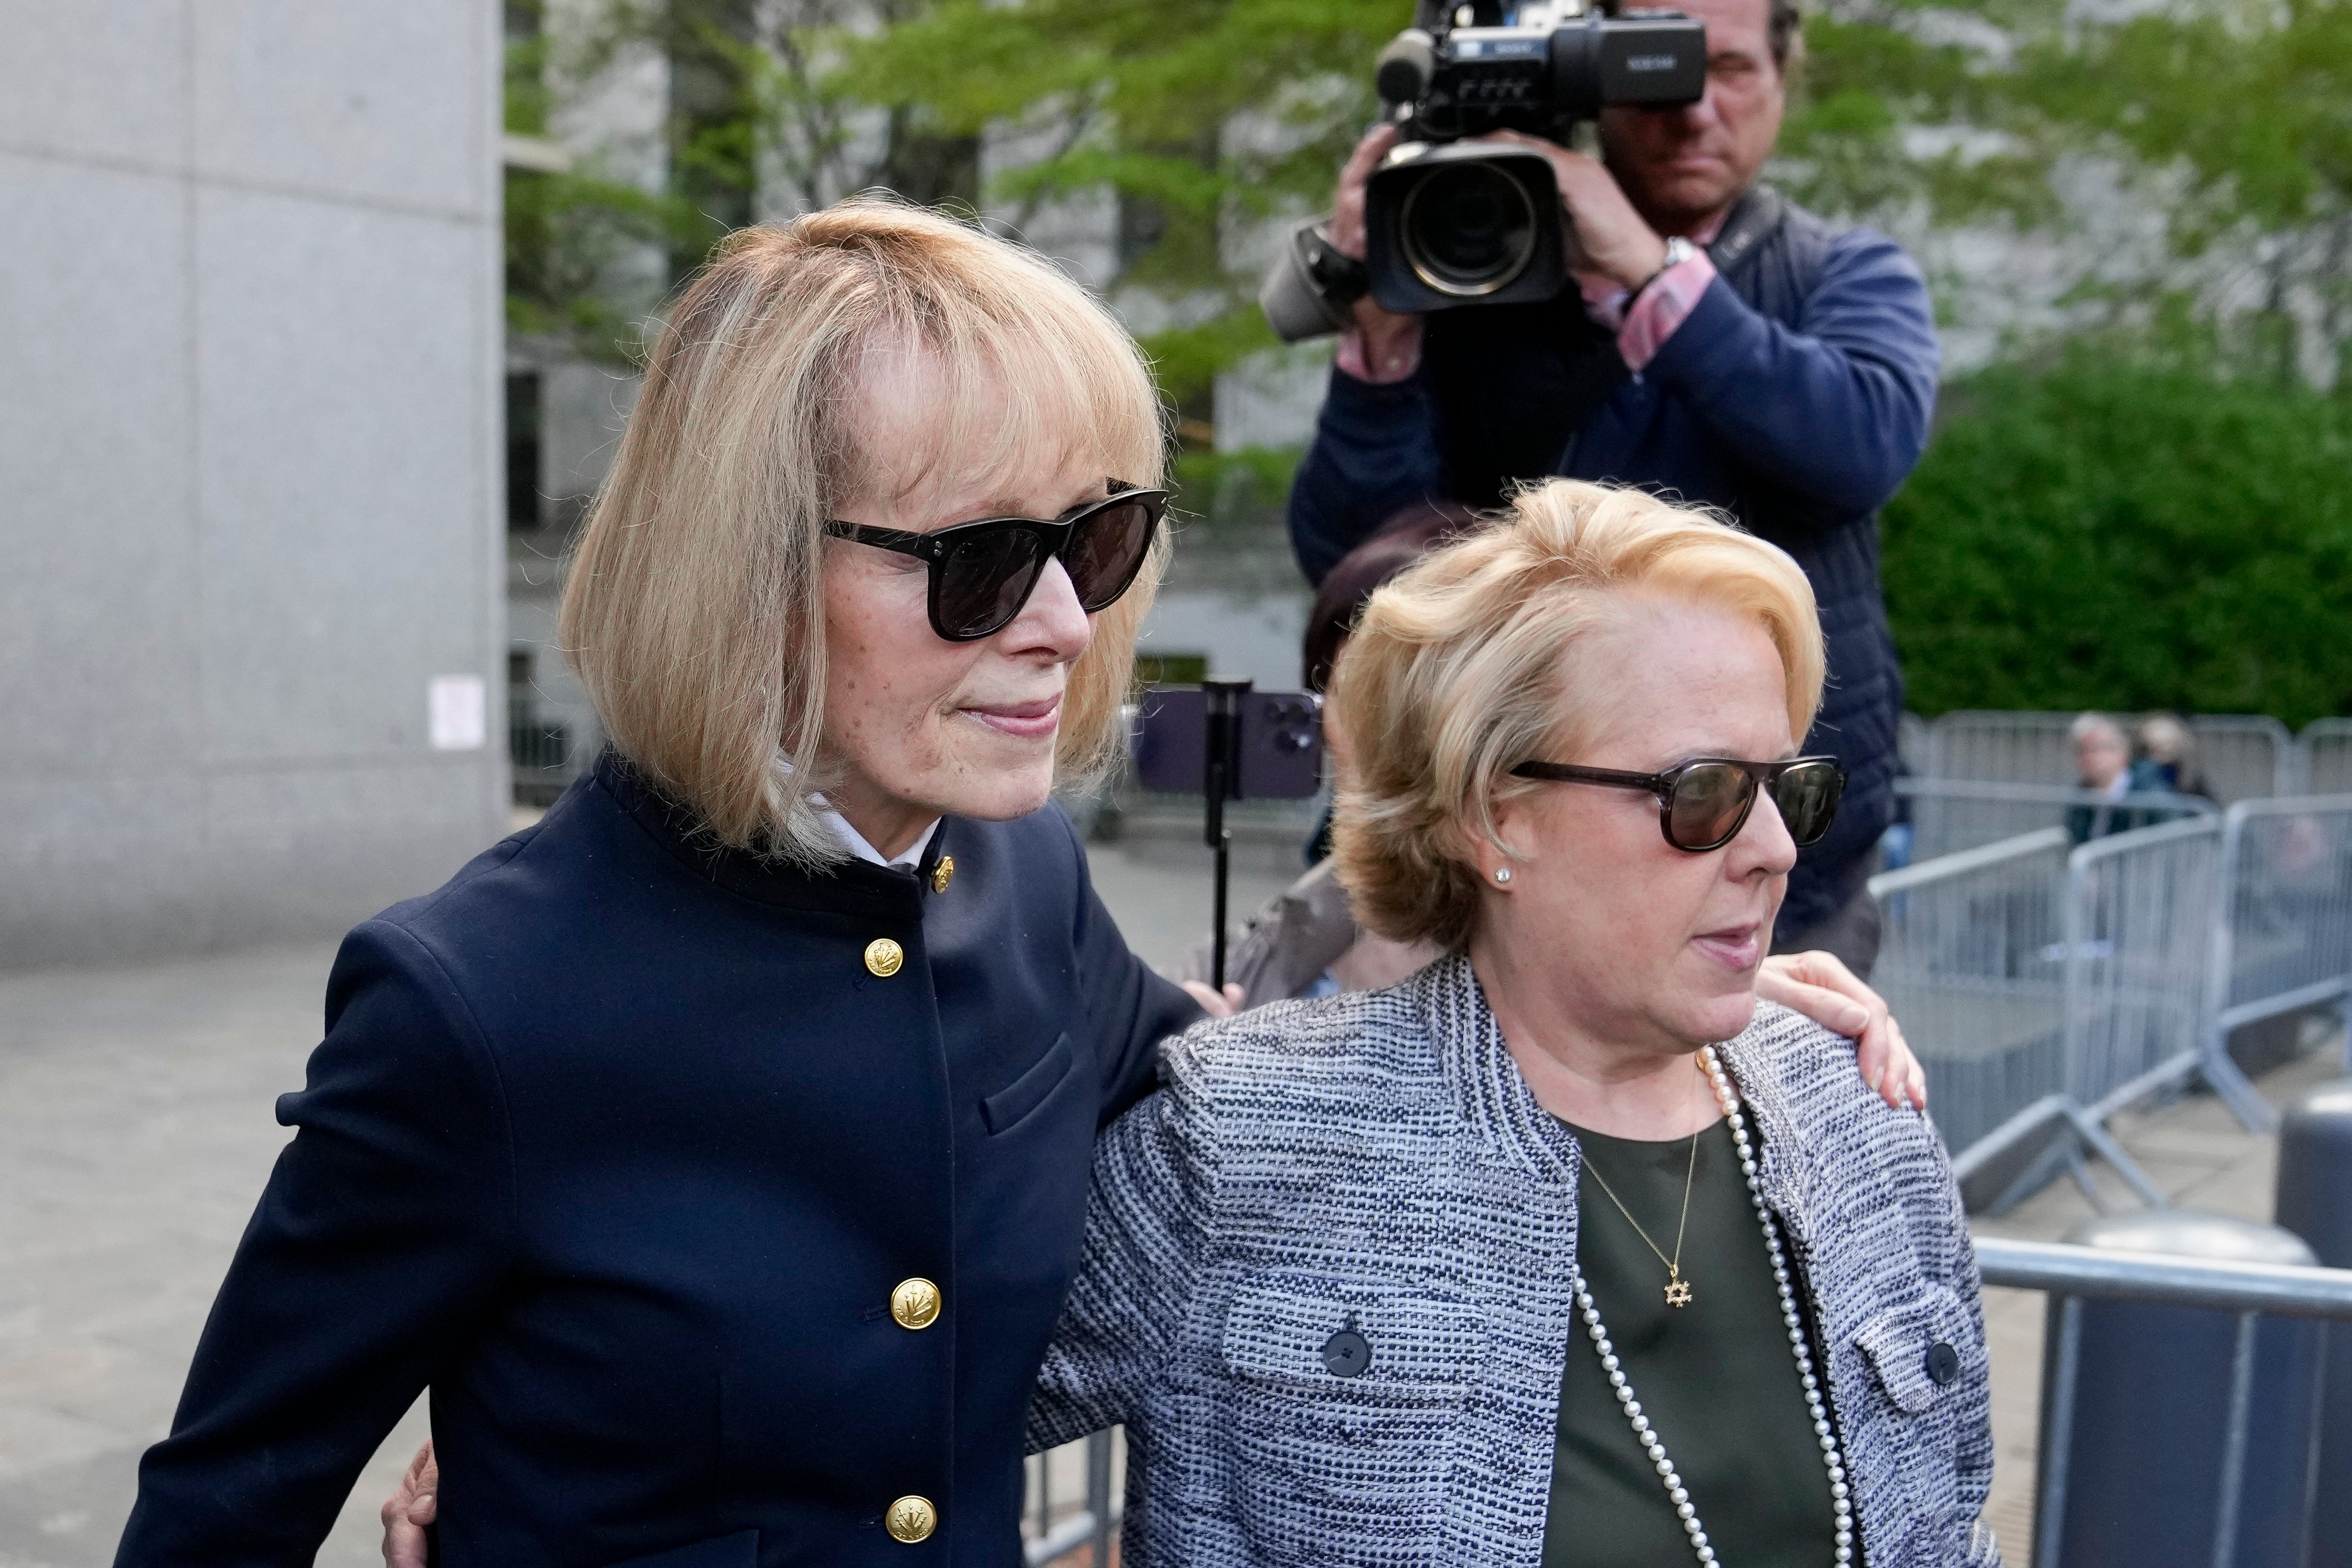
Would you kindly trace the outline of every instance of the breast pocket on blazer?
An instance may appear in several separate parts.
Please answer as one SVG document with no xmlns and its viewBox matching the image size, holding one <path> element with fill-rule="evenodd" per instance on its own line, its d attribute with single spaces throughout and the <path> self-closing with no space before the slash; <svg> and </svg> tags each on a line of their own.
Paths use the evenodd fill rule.
<svg viewBox="0 0 2352 1568">
<path fill-rule="evenodd" d="M 1403 1289 L 1354 1285 L 1294 1275 L 1258 1275 L 1241 1285 L 1227 1311 L 1218 1352 L 1228 1389 L 1226 1435 L 1236 1462 L 1223 1472 L 1241 1495 L 1223 1500 L 1276 1539 L 1297 1539 L 1338 1560 L 1349 1556 L 1339 1542 L 1435 1538 L 1444 1518 L 1444 1485 L 1458 1415 L 1485 1358 L 1486 1316 L 1475 1305 Z"/>
<path fill-rule="evenodd" d="M 1071 1073 L 1076 1064 L 1076 1055 L 1066 1033 L 1058 1036 L 1045 1054 L 1005 1088 L 982 1100 L 982 1121 L 992 1135 L 1002 1135 L 1036 1111 Z"/>
<path fill-rule="evenodd" d="M 1242 1284 L 1227 1311 L 1220 1352 L 1228 1373 L 1248 1383 L 1315 1399 L 1339 1399 L 1409 1407 L 1443 1407 L 1459 1404 L 1484 1355 L 1486 1316 L 1472 1304 L 1378 1287 L 1356 1288 L 1306 1277 L 1262 1274 Z"/>
<path fill-rule="evenodd" d="M 1951 1405 L 1958 1393 L 1985 1370 L 1986 1352 L 1979 1322 L 1949 1288 L 1930 1285 L 1916 1295 L 1890 1305 L 1870 1319 L 1853 1337 L 1869 1360 L 1886 1397 L 1905 1416 L 1922 1417 Z"/>
</svg>

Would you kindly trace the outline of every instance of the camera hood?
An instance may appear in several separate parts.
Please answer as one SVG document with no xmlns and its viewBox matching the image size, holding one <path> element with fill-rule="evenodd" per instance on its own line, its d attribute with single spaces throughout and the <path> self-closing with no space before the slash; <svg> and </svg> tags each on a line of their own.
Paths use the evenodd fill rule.
<svg viewBox="0 0 2352 1568">
<path fill-rule="evenodd" d="M 1424 313 L 1468 305 L 1536 302 L 1554 298 L 1567 283 L 1563 213 L 1551 166 L 1539 153 L 1507 146 L 1460 142 L 1401 145 L 1370 178 L 1367 187 L 1367 269 L 1371 295 L 1383 308 L 1402 313 Z"/>
<path fill-rule="evenodd" d="M 1294 230 L 1265 276 L 1259 295 L 1259 303 L 1271 328 L 1283 342 L 1295 342 L 1339 331 L 1348 322 L 1353 302 L 1368 292 L 1364 264 L 1339 251 L 1329 239 L 1327 218 L 1319 218 Z"/>
</svg>

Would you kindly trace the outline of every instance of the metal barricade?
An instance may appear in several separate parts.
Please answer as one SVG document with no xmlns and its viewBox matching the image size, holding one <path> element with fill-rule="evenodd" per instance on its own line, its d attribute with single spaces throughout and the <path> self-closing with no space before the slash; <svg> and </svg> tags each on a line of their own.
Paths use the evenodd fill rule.
<svg viewBox="0 0 2352 1568">
<path fill-rule="evenodd" d="M 2006 1183 L 1990 1206 L 1999 1213 L 2065 1169 L 2095 1198 L 2083 1152 L 2102 1157 L 2152 1206 L 2168 1199 L 2106 1130 L 2108 1119 L 2148 1095 L 2200 1071 L 2230 1093 L 2203 1041 L 2221 818 L 2204 814 L 2073 847 L 2065 829 L 2053 827 L 1882 874 L 1869 883 L 1882 908 L 1883 941 L 1874 981 L 1897 1015 L 1928 1076 L 1931 1100 L 1959 1179 Z M 2021 1170 L 1997 1163 L 2024 1145 Z"/>
<path fill-rule="evenodd" d="M 2217 817 L 2200 816 L 2092 841 L 2074 849 L 2069 858 L 2064 956 L 2066 1094 L 2082 1114 L 2071 1118 L 2086 1139 L 2153 1206 L 2165 1205 L 2165 1196 L 2104 1133 L 2108 1118 L 2153 1092 L 2207 1067 L 2200 1030 L 2207 993 L 2221 824 Z"/>
<path fill-rule="evenodd" d="M 1114 1462 L 1121 1433 L 1116 1427 L 1028 1458 L 1025 1478 L 1024 1563 L 1031 1568 L 1058 1562 L 1087 1547 L 1087 1568 L 1109 1568 L 1111 1547 L 1120 1515 Z"/>
<path fill-rule="evenodd" d="M 2038 711 L 1957 710 L 1941 716 L 1930 723 L 1926 767 L 1916 770 L 1930 779 L 2070 786 L 2078 780 L 2070 731 L 2075 713 Z M 2294 738 L 2278 720 L 2263 715 L 2192 715 L 2187 720 L 2199 747 L 2198 765 L 2209 792 L 2221 803 L 2283 794 L 2296 788 L 2302 765 Z M 2136 722 L 2136 715 L 2112 715 L 2128 730 Z"/>
<path fill-rule="evenodd" d="M 2201 1037 L 2206 1076 L 2250 1131 L 2266 1131 L 2275 1125 L 2274 1114 L 2239 1071 L 2227 1048 L 2231 1032 L 2262 1019 L 2352 997 L 2352 793 L 2242 802 L 2229 810 L 2221 824 L 2217 913 L 2212 924 Z"/>
<path fill-rule="evenodd" d="M 2195 715 L 2188 720 L 2199 751 L 2199 765 L 2209 793 L 2221 804 L 2291 794 L 2298 788 L 2299 759 L 2294 736 L 2278 719 L 2259 715 Z"/>
<path fill-rule="evenodd" d="M 1868 884 L 1882 910 L 1882 942 L 1873 977 L 1926 1069 L 1935 1120 L 1958 1163 L 1980 1164 L 2046 1119 L 2063 1091 L 2063 891 L 2070 843 L 2064 830 L 2054 827 L 1876 876 Z"/>
<path fill-rule="evenodd" d="M 2299 756 L 2296 792 L 2315 795 L 2329 795 L 2352 791 L 2352 718 L 2331 718 L 2315 721 L 2305 728 L 2297 742 Z"/>
<path fill-rule="evenodd" d="M 1923 774 L 1928 771 L 1931 734 L 1929 722 L 1915 713 L 1905 710 L 1898 719 L 1897 743 L 1898 757 L 1913 775 Z"/>
<path fill-rule="evenodd" d="M 1898 778 L 1893 787 L 1909 805 L 1914 835 L 1910 858 L 1916 863 L 2002 841 L 2047 827 L 2062 826 L 2079 837 L 2098 837 L 2190 816 L 2218 814 L 2219 807 L 2204 797 L 2158 793 L 2137 794 L 2117 799 L 2067 786 L 1934 778 Z"/>
<path fill-rule="evenodd" d="M 2071 787 L 2078 779 L 2069 730 L 2076 715 L 2070 713 L 1958 710 L 1940 716 L 1930 723 L 1927 777 Z"/>
<path fill-rule="evenodd" d="M 2081 1362 L 2082 1299 L 2115 1299 L 2225 1310 L 2238 1314 L 2238 1343 L 2250 1348 L 2258 1318 L 2263 1313 L 2352 1322 L 2352 1270 L 2273 1264 L 2229 1263 L 2046 1243 L 1978 1237 L 1974 1246 L 1982 1279 L 1989 1285 L 2043 1291 L 2056 1307 L 2054 1342 L 2046 1347 L 2041 1423 L 2043 1463 L 2038 1479 L 2033 1568 L 2067 1568 L 2057 1560 L 2068 1485 L 2065 1465 L 2048 1461 L 2072 1448 L 2074 1401 Z M 2232 1429 L 2214 1486 L 2225 1518 L 2244 1489 L 2247 1444 L 2239 1438 L 2248 1424 L 2263 1417 L 2251 1407 L 2255 1369 L 2250 1350 L 2232 1360 L 2229 1406 Z M 2151 1431 L 2148 1441 L 2165 1443 L 2168 1434 Z"/>
</svg>

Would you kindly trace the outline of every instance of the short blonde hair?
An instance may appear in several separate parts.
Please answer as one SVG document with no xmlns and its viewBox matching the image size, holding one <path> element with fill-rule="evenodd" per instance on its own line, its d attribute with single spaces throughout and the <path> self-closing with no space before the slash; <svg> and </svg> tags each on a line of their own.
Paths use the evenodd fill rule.
<svg viewBox="0 0 2352 1568">
<path fill-rule="evenodd" d="M 1701 604 L 1753 619 L 1770 637 L 1783 663 L 1791 733 L 1802 737 L 1819 703 L 1826 664 L 1814 597 L 1801 569 L 1783 552 L 1707 513 L 1671 504 L 1641 491 L 1559 479 L 1523 490 L 1497 521 L 1433 552 L 1373 595 L 1335 670 L 1330 701 L 1347 746 L 1333 829 L 1336 872 L 1349 891 L 1359 921 L 1385 938 L 1458 948 L 1471 938 L 1480 901 L 1475 838 L 1501 849 L 1494 817 L 1500 802 L 1542 786 L 1508 776 L 1520 762 L 1574 757 L 1597 694 L 1574 683 L 1569 653 L 1610 611 L 1613 596 L 1635 593 Z"/>
<path fill-rule="evenodd" d="M 613 743 L 651 784 L 687 805 L 719 842 L 817 867 L 843 857 L 807 797 L 824 786 L 819 758 L 826 668 L 823 580 L 824 522 L 883 480 L 857 423 L 866 375 L 894 354 L 921 357 L 940 389 L 929 464 L 964 459 L 974 481 L 997 482 L 1082 458 L 1104 475 L 1148 488 L 1161 484 L 1165 454 L 1161 405 L 1137 347 L 1111 313 L 1044 258 L 971 226 L 887 197 L 868 195 L 776 226 L 739 230 L 678 299 L 654 348 L 641 395 L 571 564 L 560 634 Z M 1121 600 L 1094 617 L 1094 638 L 1068 677 L 1057 762 L 1075 773 L 1097 771 L 1113 756 L 1137 633 L 1156 592 L 1164 547 Z"/>
</svg>

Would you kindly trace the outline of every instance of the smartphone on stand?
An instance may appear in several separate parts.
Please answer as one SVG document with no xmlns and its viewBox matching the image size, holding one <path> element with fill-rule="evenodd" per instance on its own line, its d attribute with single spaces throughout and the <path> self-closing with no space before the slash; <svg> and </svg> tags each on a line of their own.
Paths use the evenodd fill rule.
<svg viewBox="0 0 2352 1568">
<path fill-rule="evenodd" d="M 1255 691 L 1249 681 L 1208 680 L 1197 688 L 1150 689 L 1140 698 L 1133 742 L 1138 783 L 1148 791 L 1203 795 L 1205 842 L 1214 854 L 1212 956 L 1212 988 L 1223 990 L 1226 939 L 1230 834 L 1224 824 L 1224 804 L 1231 799 L 1310 799 L 1322 788 L 1321 699 L 1307 692 Z"/>
</svg>

